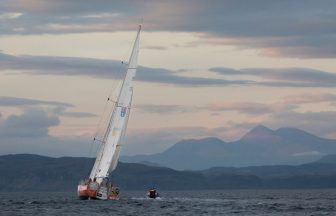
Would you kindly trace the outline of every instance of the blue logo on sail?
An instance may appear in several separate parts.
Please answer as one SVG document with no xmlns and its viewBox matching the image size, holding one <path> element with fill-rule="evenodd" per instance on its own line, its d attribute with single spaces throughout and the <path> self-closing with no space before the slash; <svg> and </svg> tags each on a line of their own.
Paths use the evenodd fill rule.
<svg viewBox="0 0 336 216">
<path fill-rule="evenodd" d="M 125 117 L 127 111 L 127 107 L 122 107 L 121 112 L 121 117 Z"/>
</svg>

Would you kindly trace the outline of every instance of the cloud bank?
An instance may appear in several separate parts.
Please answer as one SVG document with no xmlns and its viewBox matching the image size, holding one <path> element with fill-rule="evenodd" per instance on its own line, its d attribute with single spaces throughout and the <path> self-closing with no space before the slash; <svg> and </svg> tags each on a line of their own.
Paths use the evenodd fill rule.
<svg viewBox="0 0 336 216">
<path fill-rule="evenodd" d="M 122 31 L 135 29 L 135 25 L 143 16 L 145 29 L 151 31 L 197 32 L 201 38 L 193 44 L 222 44 L 233 45 L 243 48 L 257 48 L 261 50 L 261 54 L 269 56 L 280 56 L 304 58 L 336 58 L 336 48 L 330 44 L 336 44 L 336 12 L 336 2 L 332 0 L 317 1 L 311 0 L 302 1 L 296 0 L 269 1 L 265 0 L 248 1 L 242 0 L 215 0 L 208 2 L 201 0 L 174 0 L 170 1 L 156 0 L 140 0 L 136 1 L 128 0 L 118 0 L 108 1 L 100 0 L 92 2 L 87 0 L 81 1 L 77 0 L 71 1 L 60 0 L 56 2 L 51 0 L 38 1 L 34 0 L 28 0 L 24 2 L 17 0 L 4 0 L 0 9 L 0 19 L 7 23 L 0 28 L 0 34 L 4 35 L 17 34 L 54 34 Z"/>
<path fill-rule="evenodd" d="M 94 156 L 92 155 L 88 155 L 90 142 L 87 137 L 57 138 L 50 135 L 49 132 L 51 128 L 59 126 L 61 123 L 60 117 L 64 116 L 74 118 L 85 118 L 97 116 L 95 114 L 83 112 L 69 112 L 68 109 L 75 106 L 71 104 L 55 101 L 46 101 L 34 99 L 9 97 L 0 97 L 0 107 L 13 107 L 17 108 L 22 112 L 19 114 L 12 114 L 8 116 L 0 115 L 0 143 L 1 149 L 0 154 L 25 153 L 41 154 L 51 156 Z"/>
<path fill-rule="evenodd" d="M 220 78 L 192 77 L 181 76 L 178 72 L 168 70 L 168 69 L 139 66 L 136 80 L 140 81 L 188 87 L 199 86 L 254 86 L 277 87 L 313 87 L 332 88 L 336 87 L 336 73 L 328 72 L 306 68 L 288 68 L 278 69 L 250 68 L 238 70 L 228 68 L 218 67 L 210 68 L 209 71 L 215 73 L 232 77 L 237 76 L 250 76 L 265 79 L 265 81 L 257 81 L 252 79 L 248 79 L 240 77 L 236 80 Z M 29 55 L 17 56 L 0 53 L 0 65 L 4 73 L 11 71 L 21 71 L 29 74 L 42 75 L 84 76 L 99 78 L 104 78 L 121 79 L 126 68 L 120 61 L 88 58 L 70 57 L 40 56 L 27 56 Z"/>
</svg>

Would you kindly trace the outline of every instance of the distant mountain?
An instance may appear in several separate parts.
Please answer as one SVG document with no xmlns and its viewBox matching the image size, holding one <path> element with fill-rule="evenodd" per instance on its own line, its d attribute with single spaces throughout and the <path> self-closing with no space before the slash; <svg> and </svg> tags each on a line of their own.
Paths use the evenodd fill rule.
<svg viewBox="0 0 336 216">
<path fill-rule="evenodd" d="M 65 191 L 74 190 L 74 186 L 78 183 L 80 179 L 88 175 L 88 173 L 93 163 L 93 159 L 64 157 L 60 158 L 53 158 L 42 156 L 27 154 L 20 154 L 18 155 L 10 155 L 0 156 L 0 191 L 22 191 L 20 190 L 29 191 Z"/>
<path fill-rule="evenodd" d="M 336 164 L 336 155 L 327 155 L 323 157 L 315 162 L 315 163 L 330 164 Z"/>
<path fill-rule="evenodd" d="M 336 188 L 336 164 L 330 161 L 327 156 L 316 162 L 297 166 L 261 166 L 236 168 L 232 167 L 222 167 L 212 168 L 201 171 L 177 171 L 169 168 L 159 167 L 153 167 L 141 164 L 129 163 L 120 163 L 111 177 L 114 183 L 120 187 L 121 191 L 128 190 L 142 190 L 145 192 L 149 187 L 154 186 L 162 190 L 195 190 L 218 189 L 244 189 L 281 188 Z M 25 155 L 12 155 L 0 156 L 0 191 L 71 191 L 75 194 L 78 181 L 83 178 L 87 177 L 93 163 L 93 158 L 73 158 L 69 157 L 55 158 L 23 154 Z M 329 161 L 328 163 L 322 163 L 319 161 Z"/>
<path fill-rule="evenodd" d="M 308 175 L 324 175 L 332 173 L 336 173 L 336 155 L 327 155 L 312 163 L 308 163 L 295 166 L 285 165 L 253 166 L 235 168 L 237 167 L 214 167 L 201 171 L 201 172 L 205 174 L 209 174 L 213 175 L 227 173 L 239 174 L 254 175 L 263 178 L 274 178 L 287 176 Z"/>
<path fill-rule="evenodd" d="M 180 141 L 168 149 L 161 153 L 150 155 L 125 156 L 120 159 L 125 162 L 134 162 L 136 163 L 144 161 L 179 170 L 200 170 L 218 166 L 233 166 L 237 167 L 244 166 L 277 165 L 296 165 L 304 163 L 308 163 L 318 159 L 322 156 L 328 154 L 336 154 L 336 140 L 327 139 L 321 138 L 296 128 L 281 128 L 275 131 L 261 125 L 259 125 L 243 136 L 240 140 L 233 142 L 225 142 L 214 137 L 197 140 L 193 139 Z"/>
<path fill-rule="evenodd" d="M 249 142 L 256 141 L 267 141 L 274 142 L 278 140 L 279 138 L 276 133 L 272 130 L 262 125 L 258 125 L 247 133 L 240 139 L 243 141 Z"/>
<path fill-rule="evenodd" d="M 220 139 L 214 138 L 205 138 L 207 139 L 194 140 L 196 139 L 184 140 L 177 143 L 173 146 L 162 153 L 150 155 L 140 155 L 129 157 L 122 157 L 121 160 L 125 162 L 129 162 L 138 163 L 144 161 L 151 162 L 163 166 L 181 170 L 186 169 L 202 169 L 223 164 L 223 158 L 227 158 L 232 157 L 232 153 L 230 149 L 223 147 L 227 144 Z"/>
</svg>

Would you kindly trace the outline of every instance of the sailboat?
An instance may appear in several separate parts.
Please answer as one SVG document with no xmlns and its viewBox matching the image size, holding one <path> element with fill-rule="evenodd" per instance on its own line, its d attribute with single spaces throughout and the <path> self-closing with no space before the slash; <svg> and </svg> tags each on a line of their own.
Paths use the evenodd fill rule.
<svg viewBox="0 0 336 216">
<path fill-rule="evenodd" d="M 78 186 L 78 195 L 80 199 L 89 199 L 112 200 L 119 199 L 119 189 L 113 186 L 108 178 L 111 172 L 113 172 L 117 166 L 120 152 L 122 139 L 125 134 L 131 106 L 133 93 L 133 79 L 136 73 L 139 48 L 141 25 L 139 25 L 130 58 L 127 64 L 128 65 L 127 70 L 122 83 L 113 111 L 102 140 L 96 159 L 89 176 L 87 179 L 81 181 Z"/>
</svg>

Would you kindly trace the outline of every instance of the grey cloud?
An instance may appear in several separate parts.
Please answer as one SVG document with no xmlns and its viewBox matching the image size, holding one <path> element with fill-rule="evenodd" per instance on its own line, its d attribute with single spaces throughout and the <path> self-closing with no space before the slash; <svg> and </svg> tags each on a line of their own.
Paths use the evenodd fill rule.
<svg viewBox="0 0 336 216">
<path fill-rule="evenodd" d="M 214 35 L 210 33 L 203 33 L 198 35 L 199 38 L 185 45 L 187 47 L 191 47 L 200 46 L 204 44 L 209 45 L 232 45 L 236 46 L 240 49 L 246 49 L 255 48 L 259 50 L 258 54 L 270 57 L 277 57 L 306 58 L 335 58 L 336 48 L 329 45 L 336 42 L 336 33 L 324 35 L 318 35 L 278 36 L 256 36 L 252 37 L 235 35 L 237 36 Z"/>
<path fill-rule="evenodd" d="M 302 1 L 295 1 L 287 0 L 279 2 L 273 1 L 258 0 L 253 2 L 248 1 L 224 0 L 226 1 L 216 0 L 210 3 L 199 0 L 195 0 L 191 2 L 187 0 L 159 1 L 149 1 L 145 0 L 135 1 L 70 1 L 61 0 L 56 3 L 52 0 L 46 1 L 41 5 L 37 5 L 35 1 L 28 2 L 24 4 L 17 0 L 3 2 L 2 12 L 12 12 L 14 11 L 23 13 L 19 20 L 24 24 L 24 19 L 29 19 L 25 22 L 38 22 L 38 18 L 42 18 L 40 24 L 47 23 L 72 24 L 97 24 L 120 23 L 113 29 L 98 29 L 102 31 L 109 31 L 120 30 L 125 26 L 130 29 L 127 20 L 134 18 L 144 17 L 145 23 L 149 23 L 147 29 L 152 30 L 190 31 L 195 32 L 209 31 L 215 33 L 235 36 L 239 35 L 250 36 L 277 36 L 300 35 L 318 35 L 322 33 L 335 33 L 332 27 L 335 26 L 334 20 L 335 16 L 333 9 L 336 7 L 336 3 L 332 0 L 320 1 L 307 0 L 303 6 Z M 31 26 L 33 29 L 38 30 L 40 26 Z M 110 16 L 116 18 L 111 21 Z M 95 28 L 90 31 L 98 31 Z M 92 22 L 92 18 L 97 19 Z M 66 31 L 72 31 L 70 28 Z"/>
<path fill-rule="evenodd" d="M 33 105 L 47 105 L 56 106 L 69 107 L 73 107 L 73 105 L 72 104 L 54 101 L 48 101 L 32 99 L 24 98 L 10 97 L 4 96 L 0 96 L 0 106 L 13 106 L 17 107 Z"/>
<path fill-rule="evenodd" d="M 314 82 L 324 83 L 326 84 L 330 83 L 331 84 L 336 82 L 336 73 L 324 72 L 325 71 L 316 70 L 305 68 L 287 68 L 283 69 L 246 69 L 247 73 L 255 74 L 255 76 L 259 76 L 268 79 L 280 80 L 291 81 Z"/>
<path fill-rule="evenodd" d="M 97 117 L 97 115 L 92 113 L 82 112 L 62 112 L 61 115 L 62 116 L 66 117 L 79 118 Z"/>
<path fill-rule="evenodd" d="M 336 36 L 331 37 L 330 35 L 330 37 L 326 39 L 326 41 L 321 42 L 320 46 L 316 45 L 312 45 L 304 47 L 300 47 L 301 44 L 299 42 L 298 44 L 293 46 L 275 47 L 272 52 L 267 52 L 267 50 L 262 51 L 261 54 L 266 56 L 273 57 L 283 56 L 287 57 L 296 58 L 335 58 L 336 56 L 336 47 L 334 46 L 330 46 L 330 44 L 332 44 L 336 43 Z M 304 38 L 301 39 L 304 40 Z"/>
<path fill-rule="evenodd" d="M 284 98 L 284 103 L 289 104 L 300 104 L 315 103 L 328 102 L 332 102 L 336 101 L 336 94 L 326 93 L 306 93 L 308 94 L 294 95 L 288 96 Z"/>
<path fill-rule="evenodd" d="M 294 95 L 290 95 L 285 97 L 281 100 L 277 102 L 266 104 L 268 103 L 245 102 L 217 102 L 217 104 L 211 104 L 202 108 L 206 110 L 221 111 L 233 111 L 254 116 L 263 115 L 267 114 L 272 116 L 277 113 L 291 113 L 296 111 L 293 111 L 303 105 L 311 103 L 313 104 L 325 102 L 332 102 L 336 101 L 336 94 L 326 93 L 305 93 L 307 94 Z"/>
<path fill-rule="evenodd" d="M 336 118 L 336 111 L 307 112 L 303 112 L 289 111 L 287 112 L 274 113 L 266 123 L 266 124 L 271 126 L 275 128 L 280 127 L 296 127 L 305 130 L 314 134 L 318 134 L 319 136 L 326 137 L 335 136 L 336 126 L 336 122 L 332 120 Z"/>
<path fill-rule="evenodd" d="M 0 56 L 0 65 L 2 69 L 27 71 L 25 73 L 46 75 L 46 74 L 71 76 L 82 75 L 99 78 L 108 78 L 121 79 L 126 68 L 120 61 L 112 60 L 93 59 L 89 58 L 40 56 L 15 56 L 1 53 Z M 140 81 L 187 86 L 212 86 L 235 85 L 248 85 L 253 83 L 253 81 L 239 80 L 230 80 L 195 77 L 188 77 L 180 76 L 173 72 L 166 69 L 158 68 L 154 68 L 139 66 L 136 79 Z"/>
<path fill-rule="evenodd" d="M 251 115 L 262 115 L 274 112 L 274 109 L 271 105 L 259 103 L 252 103 L 247 102 L 243 103 L 226 103 L 215 105 L 210 105 L 206 108 L 215 111 L 236 111 L 240 113 Z"/>
<path fill-rule="evenodd" d="M 203 32 L 209 43 L 217 38 L 230 39 L 223 42 L 246 48 L 265 48 L 261 53 L 265 55 L 284 55 L 289 57 L 310 58 L 334 58 L 336 54 L 336 47 L 330 45 L 336 43 L 336 12 L 336 2 L 332 0 L 317 1 L 309 0 L 304 2 L 297 0 L 270 1 L 264 0 L 249 1 L 243 0 L 215 0 L 210 3 L 200 0 L 183 0 L 161 1 L 146 0 L 132 1 L 128 0 L 124 1 L 119 0 L 109 1 L 70 1 L 60 0 L 56 2 L 51 0 L 36 3 L 32 0 L 24 3 L 18 0 L 4 0 L 0 11 L 4 14 L 23 14 L 13 19 L 7 19 L 6 25 L 0 28 L 0 34 L 31 34 L 54 33 L 52 34 L 79 32 L 104 32 L 124 30 L 133 30 L 140 17 L 144 17 L 144 25 L 146 30 L 153 31 L 168 31 Z"/>
<path fill-rule="evenodd" d="M 68 117 L 75 118 L 83 118 L 96 117 L 97 115 L 92 113 L 84 112 L 71 112 L 67 111 L 68 107 L 62 106 L 55 106 L 49 109 L 50 114 L 51 113 L 58 116 Z"/>
<path fill-rule="evenodd" d="M 197 110 L 200 108 L 194 107 L 185 106 L 179 105 L 168 105 L 150 104 L 138 104 L 140 105 L 135 105 L 134 108 L 143 112 L 163 114 L 168 114 L 183 113 Z"/>
<path fill-rule="evenodd" d="M 258 81 L 242 79 L 232 80 L 197 77 L 188 77 L 177 75 L 184 72 L 176 72 L 161 68 L 154 68 L 139 66 L 136 80 L 147 82 L 176 85 L 188 87 L 197 86 L 225 86 L 229 85 L 246 86 L 288 87 L 321 87 L 332 88 L 336 87 L 336 74 L 322 71 L 304 68 L 270 69 L 259 68 L 255 69 L 251 68 L 238 70 L 227 68 L 221 68 L 217 67 L 209 69 L 210 71 L 225 75 L 249 75 L 271 80 L 272 81 Z M 106 78 L 121 79 L 126 68 L 120 61 L 88 58 L 70 57 L 36 56 L 16 56 L 0 53 L 0 66 L 5 70 L 9 70 L 24 71 L 25 73 L 43 75 L 49 74 L 54 75 L 77 76 L 88 76 L 98 78 Z"/>
<path fill-rule="evenodd" d="M 219 115 L 220 113 L 225 111 L 236 112 L 243 114 L 255 116 L 258 115 L 262 115 L 269 114 L 275 112 L 292 110 L 298 107 L 296 105 L 288 104 L 280 104 L 282 103 L 274 104 L 268 104 L 248 102 L 225 102 L 221 103 L 219 102 L 216 104 L 211 104 L 203 106 L 197 106 L 175 105 L 170 105 L 148 104 L 143 104 L 135 105 L 134 107 L 139 110 L 143 112 L 163 114 L 169 114 L 184 113 L 206 111 L 212 111 L 214 115 Z"/>
<path fill-rule="evenodd" d="M 160 46 L 154 46 L 146 45 L 148 46 L 144 46 L 141 48 L 146 49 L 161 50 L 166 50 L 167 48 L 168 47 Z"/>
<path fill-rule="evenodd" d="M 4 96 L 0 96 L 0 106 L 14 107 L 19 108 L 23 110 L 25 110 L 28 108 L 40 108 L 44 106 L 48 106 L 49 112 L 55 114 L 53 115 L 61 116 L 77 118 L 82 118 L 95 117 L 96 115 L 91 113 L 83 112 L 70 112 L 66 110 L 75 106 L 74 105 L 67 103 L 55 101 L 49 101 L 33 99 L 25 98 L 10 97 Z"/>
<path fill-rule="evenodd" d="M 9 137 L 43 137 L 48 136 L 48 131 L 49 127 L 56 126 L 60 123 L 58 117 L 50 115 L 46 112 L 40 109 L 27 109 L 20 115 L 12 115 L 2 121 L 0 125 L 1 130 L 0 131 L 0 136 Z"/>
<path fill-rule="evenodd" d="M 306 68 L 284 68 L 280 69 L 268 68 L 269 69 L 261 68 L 250 68 L 238 70 L 234 70 L 226 68 L 215 67 L 208 70 L 219 74 L 232 76 L 236 75 L 243 76 L 252 76 L 268 80 L 275 80 L 276 82 L 272 81 L 268 82 L 259 82 L 260 85 L 271 86 L 306 87 L 336 87 L 336 73 L 327 72 L 323 71 Z"/>
<path fill-rule="evenodd" d="M 0 64 L 2 69 L 13 70 L 21 70 L 26 71 L 32 74 L 44 74 L 67 75 L 71 76 L 80 73 L 82 74 L 80 75 L 97 76 L 105 78 L 111 76 L 118 78 L 122 78 L 122 74 L 115 72 L 121 70 L 123 66 L 122 66 L 121 62 L 86 58 L 67 57 L 37 56 L 15 56 L 1 53 L 0 56 Z"/>
<path fill-rule="evenodd" d="M 64 138 L 56 138 L 49 135 L 49 129 L 60 124 L 59 114 L 54 112 L 37 107 L 21 107 L 24 113 L 11 115 L 5 118 L 0 118 L 0 154 L 30 153 L 51 156 L 94 156 L 92 152 L 88 155 L 91 143 L 89 138 L 80 137 Z M 71 117 L 79 115 L 77 113 L 69 113 Z M 78 117 L 84 117 L 83 115 Z"/>
</svg>

